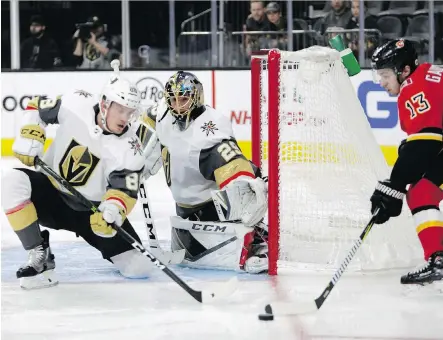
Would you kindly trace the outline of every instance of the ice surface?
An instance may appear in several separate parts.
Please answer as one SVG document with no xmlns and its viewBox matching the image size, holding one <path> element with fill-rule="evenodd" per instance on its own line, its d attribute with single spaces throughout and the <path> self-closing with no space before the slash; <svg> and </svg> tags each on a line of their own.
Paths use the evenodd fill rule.
<svg viewBox="0 0 443 340">
<path fill-rule="evenodd" d="M 265 275 L 256 276 L 246 274 L 238 275 L 240 281 L 238 289 L 230 298 L 207 305 L 197 303 L 161 272 L 145 280 L 131 280 L 122 278 L 110 263 L 103 260 L 98 252 L 70 233 L 62 231 L 51 231 L 51 245 L 56 256 L 57 270 L 60 283 L 57 287 L 31 291 L 20 290 L 14 272 L 26 259 L 26 255 L 3 213 L 1 219 L 2 328 L 1 333 L 2 339 L 44 340 L 117 340 L 133 338 L 155 340 L 220 340 L 341 339 L 418 339 L 443 339 L 443 293 L 435 287 L 427 287 L 420 289 L 409 289 L 399 285 L 399 276 L 404 272 L 394 272 L 362 275 L 348 273 L 344 275 L 320 311 L 309 316 L 276 317 L 274 321 L 268 322 L 258 321 L 257 316 L 268 302 L 299 298 L 306 299 L 316 298 L 330 279 L 330 274 L 299 272 L 272 278 Z M 168 217 L 175 212 L 170 193 L 161 173 L 149 180 L 148 188 L 153 206 L 153 213 L 162 245 L 167 247 L 169 243 L 169 228 Z M 234 273 L 222 271 L 196 270 L 174 267 L 174 271 L 195 289 L 204 289 L 215 283 L 219 283 L 232 277 Z M 147 233 L 143 230 L 140 208 L 129 217 L 144 241 Z M 17 165 L 15 160 L 1 159 L 2 171 Z"/>
</svg>

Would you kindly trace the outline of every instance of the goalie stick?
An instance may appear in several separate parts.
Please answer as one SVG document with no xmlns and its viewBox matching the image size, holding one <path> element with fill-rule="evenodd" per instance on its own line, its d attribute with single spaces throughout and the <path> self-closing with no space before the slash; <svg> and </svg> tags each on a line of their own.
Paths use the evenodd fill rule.
<svg viewBox="0 0 443 340">
<path fill-rule="evenodd" d="M 228 281 L 223 283 L 223 287 L 216 292 L 212 291 L 198 291 L 193 289 L 188 285 L 165 265 L 145 248 L 133 237 L 121 227 L 117 226 L 116 224 L 112 224 L 112 227 L 116 230 L 118 235 L 130 243 L 133 248 L 146 257 L 184 290 L 196 300 L 201 303 L 211 301 L 217 298 L 229 295 L 233 293 L 237 286 L 237 278 L 234 277 Z M 64 188 L 68 191 L 80 202 L 93 212 L 97 212 L 97 207 L 92 202 L 87 199 L 78 191 L 65 179 L 58 174 L 50 167 L 38 157 L 35 157 L 35 167 L 39 166 L 46 175 L 50 176 L 60 184 Z"/>
<path fill-rule="evenodd" d="M 161 260 L 164 264 L 178 264 L 182 262 L 184 258 L 185 254 L 185 250 L 183 249 L 171 252 L 163 250 L 160 245 L 158 241 L 157 236 L 155 225 L 151 215 L 149 198 L 146 191 L 145 186 L 143 180 L 140 185 L 139 192 L 139 198 L 141 202 L 144 215 L 144 221 L 148 237 L 148 240 L 151 253 Z"/>
<path fill-rule="evenodd" d="M 378 207 L 374 212 L 370 220 L 358 238 L 354 243 L 348 254 L 338 269 L 335 273 L 327 286 L 323 291 L 320 296 L 313 301 L 308 301 L 278 302 L 271 304 L 265 305 L 265 313 L 259 315 L 259 320 L 273 320 L 273 315 L 289 315 L 311 313 L 320 309 L 346 269 L 356 253 L 371 230 L 375 222 L 376 217 L 380 210 Z"/>
</svg>

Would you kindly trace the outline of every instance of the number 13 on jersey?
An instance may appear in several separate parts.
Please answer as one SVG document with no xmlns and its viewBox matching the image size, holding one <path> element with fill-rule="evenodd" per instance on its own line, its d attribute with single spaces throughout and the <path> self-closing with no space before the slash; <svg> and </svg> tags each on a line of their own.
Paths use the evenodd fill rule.
<svg viewBox="0 0 443 340">
<path fill-rule="evenodd" d="M 405 103 L 406 108 L 409 110 L 410 114 L 410 118 L 411 120 L 415 118 L 420 114 L 422 114 L 430 110 L 431 106 L 429 102 L 425 97 L 425 95 L 423 91 L 414 95 L 408 100 Z"/>
</svg>

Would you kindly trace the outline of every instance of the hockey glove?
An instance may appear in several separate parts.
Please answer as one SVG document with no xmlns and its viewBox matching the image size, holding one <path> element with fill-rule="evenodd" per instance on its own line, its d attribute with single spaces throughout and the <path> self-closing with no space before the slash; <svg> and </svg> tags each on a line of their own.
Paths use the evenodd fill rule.
<svg viewBox="0 0 443 340">
<path fill-rule="evenodd" d="M 380 210 L 376 217 L 375 222 L 377 224 L 382 224 L 388 221 L 390 217 L 395 217 L 400 215 L 402 210 L 403 201 L 406 191 L 405 189 L 394 188 L 390 180 L 386 180 L 378 183 L 373 194 L 372 195 L 370 200 L 372 204 L 371 213 L 375 212 L 376 208 L 380 208 Z"/>
<path fill-rule="evenodd" d="M 19 159 L 22 163 L 28 166 L 33 166 L 35 157 L 37 156 L 41 157 L 43 153 L 44 144 L 46 139 L 45 134 L 45 130 L 40 126 L 36 124 L 31 124 L 23 126 L 20 130 L 20 134 L 14 141 L 12 149 L 15 157 Z"/>
<path fill-rule="evenodd" d="M 252 227 L 261 221 L 267 212 L 267 184 L 260 178 L 251 178 L 246 176 L 242 176 L 229 183 L 226 187 L 221 190 L 214 190 L 211 194 L 218 214 L 221 221 L 230 221 L 241 220 L 245 226 Z"/>
<path fill-rule="evenodd" d="M 116 204 L 108 201 L 103 201 L 98 208 L 99 211 L 96 212 L 90 216 L 90 223 L 92 231 L 97 235 L 101 237 L 110 238 L 115 236 L 117 232 L 115 229 L 110 226 L 110 224 L 114 223 L 118 226 L 121 226 L 126 216 L 125 215 L 123 208 Z"/>
</svg>

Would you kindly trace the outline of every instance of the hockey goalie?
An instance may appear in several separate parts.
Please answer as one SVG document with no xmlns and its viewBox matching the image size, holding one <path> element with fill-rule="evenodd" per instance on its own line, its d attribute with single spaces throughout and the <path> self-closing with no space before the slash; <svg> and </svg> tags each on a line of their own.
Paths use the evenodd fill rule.
<svg viewBox="0 0 443 340">
<path fill-rule="evenodd" d="M 145 162 L 145 177 L 155 174 L 162 165 L 167 183 L 175 200 L 177 216 L 171 217 L 172 236 L 171 245 L 173 251 L 185 249 L 186 255 L 182 264 L 190 267 L 235 270 L 256 273 L 266 272 L 268 268 L 267 249 L 267 226 L 262 222 L 267 209 L 267 186 L 256 167 L 245 158 L 236 141 L 229 118 L 212 108 L 204 104 L 204 91 L 201 83 L 193 73 L 179 71 L 168 80 L 165 86 L 165 97 L 163 101 L 150 108 L 142 115 L 143 121 L 156 130 L 159 143 L 156 151 Z"/>
</svg>

